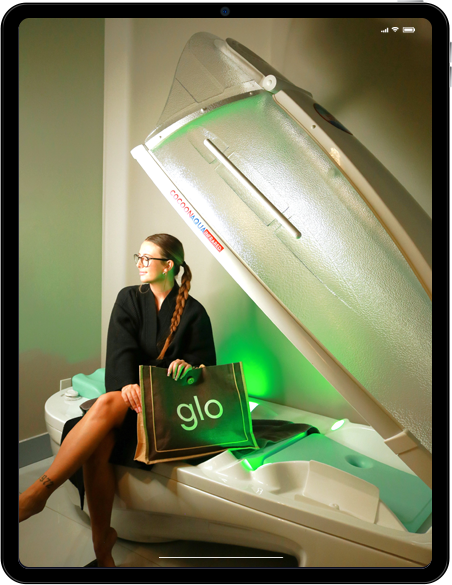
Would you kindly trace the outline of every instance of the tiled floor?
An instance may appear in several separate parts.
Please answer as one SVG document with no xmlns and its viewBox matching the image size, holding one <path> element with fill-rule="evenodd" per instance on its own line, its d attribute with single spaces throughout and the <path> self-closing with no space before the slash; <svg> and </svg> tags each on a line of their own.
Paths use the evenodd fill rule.
<svg viewBox="0 0 452 585">
<path fill-rule="evenodd" d="M 73 505 L 62 487 L 50 497 L 45 508 L 42 512 L 19 525 L 19 557 L 22 564 L 27 567 L 83 567 L 94 559 L 91 537 L 91 531 L 88 516 Z M 193 541 L 178 541 L 169 543 L 145 544 L 119 539 L 113 549 L 113 556 L 117 566 L 128 567 L 152 567 L 161 566 L 184 567 L 297 567 L 294 557 L 261 550 Z M 52 458 L 19 469 L 19 491 L 23 491 L 49 468 Z M 160 557 L 185 557 L 201 556 L 215 558 L 203 559 L 165 559 Z M 283 558 L 272 559 L 264 558 L 272 556 Z M 232 559 L 223 557 L 241 557 Z M 261 557 L 252 559 L 244 557 Z"/>
</svg>

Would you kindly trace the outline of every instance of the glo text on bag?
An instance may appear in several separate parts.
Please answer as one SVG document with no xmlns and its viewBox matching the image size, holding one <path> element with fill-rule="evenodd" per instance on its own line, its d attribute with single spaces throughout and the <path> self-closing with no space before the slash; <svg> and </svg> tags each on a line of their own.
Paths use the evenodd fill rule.
<svg viewBox="0 0 452 585">
<path fill-rule="evenodd" d="M 178 405 L 177 412 L 179 418 L 187 423 L 193 422 L 192 426 L 188 426 L 182 423 L 181 426 L 185 431 L 192 431 L 198 426 L 198 420 L 193 406 L 191 403 L 187 404 L 183 403 Z M 223 413 L 223 406 L 219 401 L 212 399 L 205 403 L 204 410 L 205 415 L 212 419 L 216 419 L 221 417 Z M 197 396 L 194 396 L 193 399 L 201 421 L 204 420 L 203 412 Z M 211 414 L 210 409 L 212 404 L 216 404 L 218 408 L 218 414 Z M 191 415 L 188 419 L 181 413 L 182 409 L 188 409 Z"/>
</svg>

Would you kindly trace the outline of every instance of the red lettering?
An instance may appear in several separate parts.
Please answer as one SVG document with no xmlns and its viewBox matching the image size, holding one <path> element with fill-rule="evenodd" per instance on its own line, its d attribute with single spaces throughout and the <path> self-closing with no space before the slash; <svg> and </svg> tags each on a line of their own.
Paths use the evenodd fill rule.
<svg viewBox="0 0 452 585">
<path fill-rule="evenodd" d="M 207 229 L 204 232 L 204 234 L 219 252 L 223 251 L 223 247 Z"/>
</svg>

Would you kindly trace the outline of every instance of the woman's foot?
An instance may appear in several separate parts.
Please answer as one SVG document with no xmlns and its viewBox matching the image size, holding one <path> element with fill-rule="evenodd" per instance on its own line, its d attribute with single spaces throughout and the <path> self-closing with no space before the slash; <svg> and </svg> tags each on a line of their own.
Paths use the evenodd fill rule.
<svg viewBox="0 0 452 585">
<path fill-rule="evenodd" d="M 105 537 L 102 541 L 95 543 L 94 546 L 96 556 L 98 563 L 98 567 L 114 567 L 116 566 L 112 556 L 112 550 L 115 543 L 117 539 L 117 533 L 114 529 L 110 527 Z"/>
</svg>

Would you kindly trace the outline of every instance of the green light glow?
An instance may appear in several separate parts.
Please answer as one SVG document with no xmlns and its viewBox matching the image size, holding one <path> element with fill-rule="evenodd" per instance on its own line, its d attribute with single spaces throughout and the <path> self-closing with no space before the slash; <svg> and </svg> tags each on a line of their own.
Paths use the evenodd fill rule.
<svg viewBox="0 0 452 585">
<path fill-rule="evenodd" d="M 331 430 L 334 430 L 332 431 L 339 429 L 345 422 L 345 420 L 340 420 L 338 421 L 332 425 Z"/>
<path fill-rule="evenodd" d="M 254 470 L 253 468 L 246 459 L 245 459 L 241 461 L 241 465 L 248 471 L 252 471 Z"/>
<path fill-rule="evenodd" d="M 289 446 L 297 442 L 301 439 L 307 436 L 307 432 L 303 432 L 287 440 L 276 443 L 270 442 L 270 444 L 264 447 L 246 455 L 246 458 L 241 459 L 241 465 L 248 471 L 254 471 L 265 464 L 266 460 L 271 463 L 285 460 L 284 450 Z M 233 451 L 233 454 L 238 458 L 240 458 L 240 452 Z M 281 451 L 281 455 L 277 455 L 280 453 Z"/>
<path fill-rule="evenodd" d="M 254 458 L 244 459 L 241 462 L 242 466 L 248 471 L 253 471 L 257 470 L 263 463 L 265 458 L 264 454 L 260 456 L 255 456 Z"/>
</svg>

